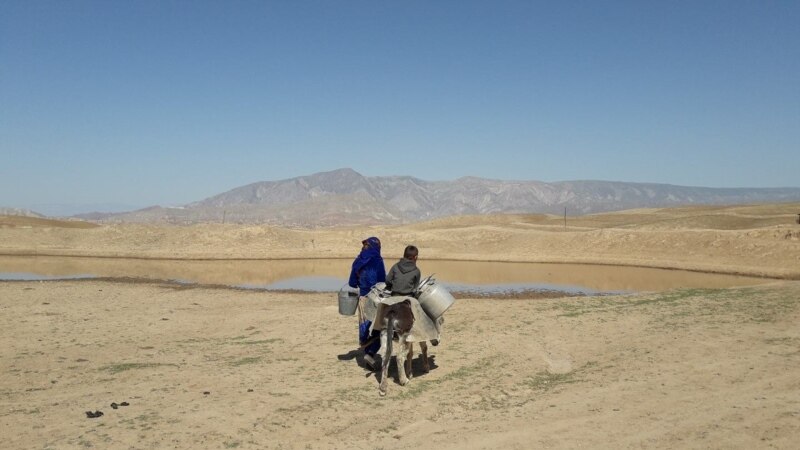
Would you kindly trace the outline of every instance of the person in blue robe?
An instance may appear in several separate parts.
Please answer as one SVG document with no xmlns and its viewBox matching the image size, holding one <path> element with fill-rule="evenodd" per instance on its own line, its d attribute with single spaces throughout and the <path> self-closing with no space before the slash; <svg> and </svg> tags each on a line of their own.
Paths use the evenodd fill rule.
<svg viewBox="0 0 800 450">
<path fill-rule="evenodd" d="M 376 237 L 370 237 L 362 241 L 362 250 L 353 262 L 348 283 L 350 287 L 359 288 L 360 301 L 369 301 L 364 298 L 376 283 L 385 282 L 386 274 L 384 262 L 381 253 L 381 241 Z M 359 341 L 362 346 L 372 337 L 378 337 L 373 342 L 365 348 L 364 362 L 372 370 L 376 368 L 374 356 L 380 348 L 379 331 L 369 332 L 371 321 L 365 320 L 359 324 Z"/>
</svg>

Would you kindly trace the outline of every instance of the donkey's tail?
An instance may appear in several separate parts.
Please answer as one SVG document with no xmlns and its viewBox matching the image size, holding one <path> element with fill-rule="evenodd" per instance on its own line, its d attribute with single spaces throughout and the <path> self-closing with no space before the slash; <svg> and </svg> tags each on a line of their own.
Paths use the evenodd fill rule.
<svg viewBox="0 0 800 450">
<path fill-rule="evenodd" d="M 395 311 L 390 311 L 386 317 L 387 321 L 386 330 L 387 339 L 386 344 L 386 352 L 383 358 L 382 365 L 383 372 L 386 373 L 392 354 L 392 348 L 394 335 L 394 331 L 396 322 L 396 315 Z"/>
</svg>

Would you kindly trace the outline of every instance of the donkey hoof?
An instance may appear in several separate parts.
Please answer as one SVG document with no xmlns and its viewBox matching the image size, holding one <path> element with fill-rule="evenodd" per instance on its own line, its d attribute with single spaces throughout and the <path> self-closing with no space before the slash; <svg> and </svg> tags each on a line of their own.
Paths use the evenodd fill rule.
<svg viewBox="0 0 800 450">
<path fill-rule="evenodd" d="M 382 397 L 386 396 L 386 391 L 380 390 L 379 391 L 379 395 Z"/>
</svg>

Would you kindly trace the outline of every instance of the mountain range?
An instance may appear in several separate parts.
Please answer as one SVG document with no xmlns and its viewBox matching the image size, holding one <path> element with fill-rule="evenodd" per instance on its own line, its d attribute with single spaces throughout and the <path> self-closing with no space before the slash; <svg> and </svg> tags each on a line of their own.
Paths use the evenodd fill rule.
<svg viewBox="0 0 800 450">
<path fill-rule="evenodd" d="M 495 180 L 473 177 L 465 177 L 450 181 L 428 181 L 409 176 L 368 177 L 346 168 L 288 179 L 253 183 L 180 207 L 166 207 L 156 206 L 124 213 L 97 213 L 74 216 L 95 221 L 189 224 L 203 222 L 262 223 L 289 226 L 323 226 L 385 224 L 405 223 L 455 215 L 511 213 L 547 213 L 576 215 L 648 207 L 663 207 L 685 205 L 737 204 L 800 201 L 800 188 L 714 188 L 681 186 L 662 184 L 601 181 L 568 181 L 556 182 Z"/>
<path fill-rule="evenodd" d="M 0 215 L 15 216 L 31 217 L 40 218 L 45 217 L 41 214 L 28 209 L 18 208 L 0 207 Z"/>
</svg>

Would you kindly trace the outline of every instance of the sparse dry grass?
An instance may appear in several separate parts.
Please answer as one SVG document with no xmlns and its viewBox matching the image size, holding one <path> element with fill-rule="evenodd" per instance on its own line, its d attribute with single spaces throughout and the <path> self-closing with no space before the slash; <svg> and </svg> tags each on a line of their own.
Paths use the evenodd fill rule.
<svg viewBox="0 0 800 450">
<path fill-rule="evenodd" d="M 5 448 L 120 447 L 124 446 L 195 448 L 332 448 L 346 441 L 348 448 L 410 448 L 431 445 L 441 448 L 550 447 L 703 447 L 708 438 L 727 448 L 759 447 L 767 439 L 776 448 L 790 448 L 798 432 L 795 407 L 799 399 L 793 374 L 799 363 L 797 321 L 800 317 L 800 286 L 797 282 L 738 289 L 697 289 L 621 296 L 548 299 L 460 299 L 448 313 L 442 344 L 430 348 L 432 371 L 423 374 L 419 359 L 414 359 L 415 377 L 408 386 L 399 386 L 393 377 L 387 398 L 378 398 L 376 377 L 359 366 L 353 355 L 357 326 L 352 318 L 339 317 L 331 294 L 260 293 L 215 289 L 173 290 L 156 283 L 68 282 L 0 283 L 1 330 L 7 371 L 0 373 L 0 396 L 8 407 L 0 416 L 7 430 Z M 384 409 L 405 420 L 381 422 L 375 416 Z M 101 419 L 86 419 L 84 410 L 104 410 Z M 131 405 L 115 410 L 107 407 L 112 402 L 128 401 Z"/>
</svg>

